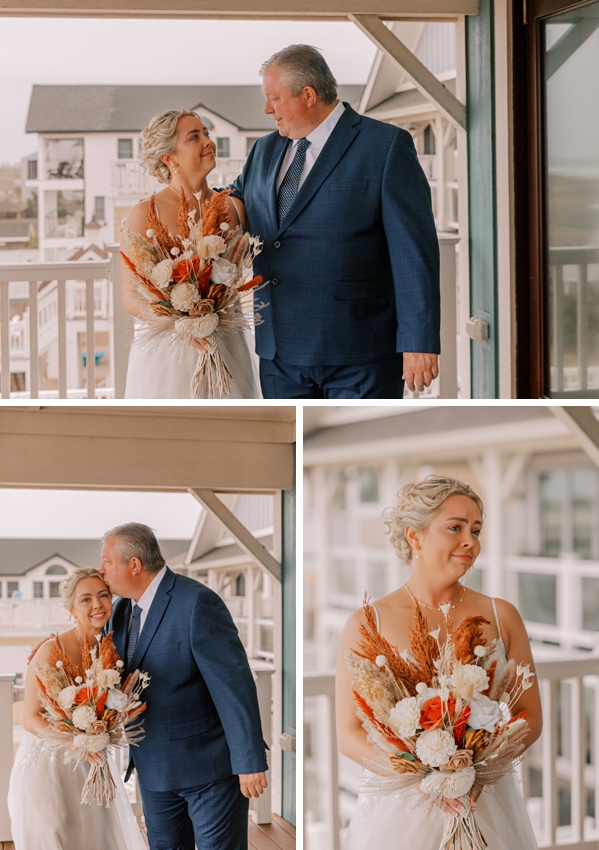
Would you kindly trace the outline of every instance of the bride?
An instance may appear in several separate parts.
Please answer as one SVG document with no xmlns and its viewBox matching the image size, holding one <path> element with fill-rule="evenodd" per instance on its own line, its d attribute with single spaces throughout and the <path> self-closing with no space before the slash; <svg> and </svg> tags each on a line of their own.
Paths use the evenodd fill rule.
<svg viewBox="0 0 599 850">
<path fill-rule="evenodd" d="M 515 607 L 503 600 L 491 598 L 462 586 L 460 581 L 473 565 L 480 551 L 479 537 L 482 527 L 483 504 L 477 494 L 467 485 L 453 479 L 430 475 L 424 482 L 408 485 L 399 493 L 399 504 L 386 515 L 393 543 L 401 559 L 412 564 L 408 583 L 372 604 L 380 633 L 393 645 L 406 653 L 416 600 L 433 629 L 440 627 L 440 642 L 446 638 L 445 621 L 439 605 L 451 602 L 451 615 L 456 628 L 468 615 L 483 615 L 489 622 L 484 631 L 488 644 L 497 639 L 494 651 L 498 674 L 510 658 L 534 668 L 529 640 L 523 623 Z M 445 799 L 437 816 L 425 817 L 423 807 L 412 808 L 417 789 L 406 796 L 374 796 L 370 793 L 361 793 L 348 831 L 344 850 L 363 850 L 366 846 L 389 850 L 398 846 L 422 850 L 439 850 L 446 813 L 455 814 L 461 806 L 458 800 Z M 526 810 L 522 793 L 513 773 L 508 773 L 495 785 L 471 790 L 470 805 L 490 850 L 536 850 L 536 841 Z M 361 764 L 375 762 L 379 757 L 369 742 L 356 714 L 351 681 L 345 658 L 346 652 L 356 648 L 360 640 L 358 626 L 366 620 L 361 609 L 350 617 L 343 634 L 337 662 L 337 721 L 339 748 L 344 755 Z M 540 736 L 542 724 L 539 688 L 535 677 L 533 686 L 522 694 L 511 713 L 526 712 L 530 729 L 526 742 L 527 748 Z"/>
<path fill-rule="evenodd" d="M 173 235 L 179 235 L 178 208 L 183 192 L 189 207 L 199 213 L 199 203 L 195 196 L 200 191 L 203 203 L 214 195 L 207 183 L 208 174 L 215 168 L 216 146 L 198 115 L 193 112 L 171 110 L 156 115 L 142 134 L 142 152 L 140 158 L 150 174 L 167 186 L 152 196 L 158 216 Z M 190 398 L 190 381 L 195 371 L 199 351 L 205 348 L 203 340 L 193 340 L 183 349 L 172 346 L 168 338 L 162 340 L 149 352 L 134 339 L 130 351 L 125 398 Z M 232 377 L 231 398 L 260 398 L 251 354 L 244 332 L 220 338 L 220 351 Z M 126 266 L 122 264 L 123 305 L 129 314 L 140 320 L 144 309 Z M 122 226 L 145 237 L 147 228 L 146 221 L 150 208 L 151 199 L 145 199 L 135 206 Z M 229 197 L 232 224 L 247 227 L 243 203 Z"/>
<path fill-rule="evenodd" d="M 74 767 L 63 762 L 61 750 L 47 749 L 37 734 L 48 725 L 42 714 L 42 707 L 37 697 L 36 665 L 55 657 L 66 656 L 79 667 L 82 661 L 81 650 L 86 636 L 91 647 L 97 644 L 96 635 L 102 631 L 112 614 L 112 597 L 101 574 L 94 567 L 76 570 L 61 582 L 60 589 L 63 603 L 75 619 L 75 627 L 45 642 L 37 652 L 26 676 L 23 724 L 26 731 L 25 739 L 18 749 L 10 779 L 8 802 L 15 850 L 62 850 L 80 848 L 87 850 L 147 850 L 119 774 L 113 762 L 111 767 L 117 788 L 116 797 L 110 809 L 98 805 L 93 798 L 90 805 L 81 803 L 81 794 L 90 766 L 83 762 Z M 99 760 L 99 755 L 90 753 L 87 757 L 89 764 Z"/>
</svg>

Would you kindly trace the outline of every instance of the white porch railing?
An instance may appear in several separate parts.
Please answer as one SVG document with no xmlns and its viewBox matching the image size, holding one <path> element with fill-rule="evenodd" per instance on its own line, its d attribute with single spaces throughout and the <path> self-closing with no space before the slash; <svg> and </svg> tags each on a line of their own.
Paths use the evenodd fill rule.
<svg viewBox="0 0 599 850">
<path fill-rule="evenodd" d="M 61 599 L 57 598 L 25 599 L 16 598 L 0 600 L 0 629 L 12 628 L 17 629 L 33 629 L 36 633 L 40 632 L 47 634 L 69 623 L 69 612 L 65 609 Z"/>
<path fill-rule="evenodd" d="M 544 730 L 540 740 L 526 755 L 522 767 L 524 794 L 540 848 L 544 850 L 597 850 L 599 831 L 599 655 L 586 657 L 578 655 L 575 659 L 562 658 L 554 661 L 539 661 L 536 665 L 543 702 Z M 317 771 L 323 782 L 318 794 L 326 822 L 309 823 L 310 811 L 306 812 L 306 850 L 322 847 L 341 850 L 341 832 L 340 796 L 351 794 L 354 789 L 342 789 L 340 785 L 335 723 L 334 673 L 309 673 L 304 675 L 304 701 L 319 698 L 325 702 L 320 718 L 325 737 L 319 739 L 325 746 L 319 748 Z M 563 794 L 569 790 L 570 810 L 570 824 L 559 824 L 559 791 Z M 529 776 L 529 767 L 542 772 L 542 798 L 532 797 Z M 594 819 L 587 816 L 587 804 L 590 793 L 594 796 Z M 592 693 L 592 711 L 585 711 L 585 694 Z M 306 756 L 314 759 L 318 753 Z"/>
<path fill-rule="evenodd" d="M 130 159 L 113 161 L 111 167 L 111 181 L 113 192 L 117 197 L 126 196 L 133 196 L 137 198 L 145 197 L 162 188 L 161 184 L 153 177 L 142 170 L 142 164 L 137 160 Z M 217 158 L 215 168 L 210 177 L 210 185 L 221 187 L 229 185 L 241 172 L 245 163 L 246 159 Z"/>
<path fill-rule="evenodd" d="M 119 247 L 109 245 L 110 259 L 104 262 L 65 262 L 0 264 L 0 398 L 124 398 L 131 324 L 131 318 L 125 311 L 122 303 Z M 86 343 L 86 389 L 67 387 L 67 320 L 85 317 Z M 46 319 L 57 323 L 58 390 L 41 390 L 39 373 L 40 347 Z M 110 386 L 96 387 L 95 333 L 96 319 L 108 318 L 112 306 L 112 325 L 110 360 Z M 9 285 L 16 282 L 27 282 L 29 287 L 29 304 L 25 321 L 10 321 Z M 29 371 L 29 387 L 27 391 L 11 392 L 11 371 L 19 372 L 25 369 Z M 52 310 L 45 309 L 44 304 L 51 289 L 55 294 Z M 52 287 L 40 291 L 39 281 L 54 282 Z M 104 287 L 98 287 L 97 281 L 105 281 Z M 71 282 L 67 290 L 66 281 Z"/>
<path fill-rule="evenodd" d="M 8 842 L 12 841 L 7 802 L 8 787 L 13 761 L 13 703 L 23 700 L 23 687 L 14 687 L 12 674 L 0 674 L 0 842 Z M 270 752 L 272 748 L 272 730 L 273 700 L 272 677 L 275 669 L 270 665 L 258 660 L 250 660 L 250 664 L 256 683 L 263 736 Z M 269 771 L 268 778 L 269 786 L 258 800 L 252 800 L 250 810 L 252 819 L 259 824 L 267 824 L 272 822 L 272 782 Z M 132 803 L 135 815 L 139 818 L 142 813 L 141 800 L 136 780 Z M 117 765 L 124 771 L 126 767 L 126 760 L 118 749 L 116 753 Z"/>
</svg>

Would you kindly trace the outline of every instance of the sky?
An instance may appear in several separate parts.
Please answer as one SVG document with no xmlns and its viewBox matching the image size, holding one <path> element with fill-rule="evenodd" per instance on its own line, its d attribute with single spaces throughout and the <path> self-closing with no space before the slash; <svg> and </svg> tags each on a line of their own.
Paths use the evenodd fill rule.
<svg viewBox="0 0 599 850">
<path fill-rule="evenodd" d="M 159 539 L 189 539 L 193 533 L 202 508 L 192 495 L 183 493 L 168 493 L 47 490 L 0 488 L 0 538 L 71 539 L 101 539 L 104 532 L 118 525 L 132 521 L 141 522 L 153 528 Z"/>
<path fill-rule="evenodd" d="M 15 163 L 36 149 L 36 136 L 24 132 L 32 84 L 156 84 L 169 85 L 260 84 L 259 69 L 263 61 L 279 49 L 294 43 L 309 43 L 321 49 L 340 85 L 366 83 L 377 49 L 353 23 L 331 22 L 172 20 L 0 18 L 0 163 Z"/>
</svg>

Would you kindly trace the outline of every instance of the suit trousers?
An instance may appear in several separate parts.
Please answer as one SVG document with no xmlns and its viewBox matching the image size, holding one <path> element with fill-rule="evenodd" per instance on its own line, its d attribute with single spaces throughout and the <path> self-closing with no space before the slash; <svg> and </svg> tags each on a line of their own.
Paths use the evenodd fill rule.
<svg viewBox="0 0 599 850">
<path fill-rule="evenodd" d="M 306 399 L 350 399 L 361 398 L 402 399 L 404 383 L 402 379 L 403 363 L 403 354 L 398 354 L 389 359 L 370 363 L 332 366 L 313 366 L 295 365 L 283 362 L 276 353 L 273 360 L 260 359 L 260 380 L 264 398 L 273 399 L 291 398 Z"/>
<path fill-rule="evenodd" d="M 159 792 L 146 789 L 140 776 L 139 782 L 150 850 L 193 850 L 197 846 L 198 850 L 248 850 L 248 820 L 249 800 L 241 793 L 238 776 L 233 775 L 206 785 L 174 791 Z"/>
</svg>

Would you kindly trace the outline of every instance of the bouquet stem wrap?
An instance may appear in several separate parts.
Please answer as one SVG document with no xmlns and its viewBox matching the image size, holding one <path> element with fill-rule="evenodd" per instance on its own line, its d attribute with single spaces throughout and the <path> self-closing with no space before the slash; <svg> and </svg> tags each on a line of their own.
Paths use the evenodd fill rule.
<svg viewBox="0 0 599 850">
<path fill-rule="evenodd" d="M 441 850 L 484 850 L 488 846 L 477 824 L 474 813 L 470 809 L 470 798 L 466 795 L 460 799 L 467 814 L 461 814 L 456 817 L 450 814 L 446 814 L 444 829 L 441 846 Z"/>
<path fill-rule="evenodd" d="M 217 344 L 216 335 L 214 334 L 204 340 L 210 345 L 207 349 L 199 353 L 196 369 L 192 378 L 190 388 L 190 397 L 194 399 L 205 398 L 226 398 L 230 397 L 232 376 L 223 359 Z"/>
<path fill-rule="evenodd" d="M 107 760 L 106 753 L 102 753 L 102 761 L 98 764 L 92 765 L 85 783 L 82 790 L 81 802 L 84 804 L 90 804 L 92 795 L 99 805 L 104 805 L 108 808 L 112 805 L 116 794 L 116 786 Z"/>
</svg>

